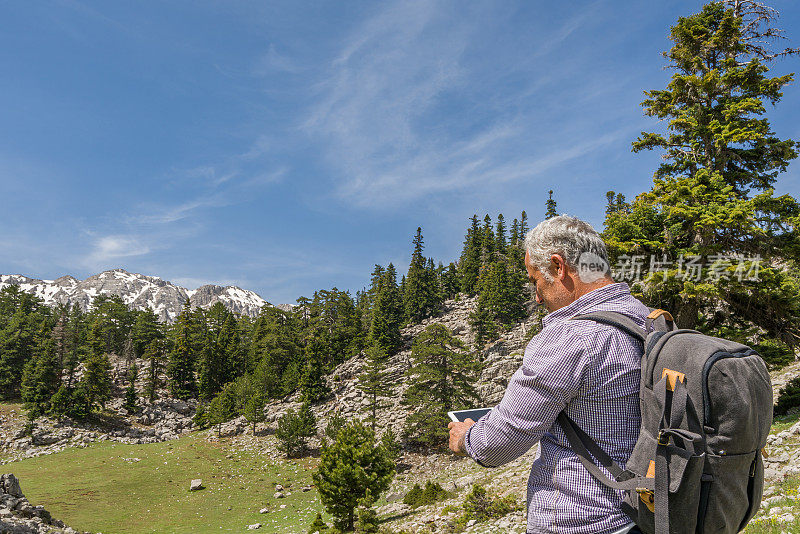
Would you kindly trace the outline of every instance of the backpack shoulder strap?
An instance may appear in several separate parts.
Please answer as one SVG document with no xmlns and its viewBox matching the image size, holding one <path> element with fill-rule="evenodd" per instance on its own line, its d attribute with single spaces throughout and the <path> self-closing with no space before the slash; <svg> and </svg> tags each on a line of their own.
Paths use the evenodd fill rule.
<svg viewBox="0 0 800 534">
<path fill-rule="evenodd" d="M 570 320 L 592 320 L 599 323 L 611 325 L 624 331 L 639 340 L 644 344 L 647 338 L 647 332 L 632 319 L 622 313 L 610 311 L 599 311 L 595 312 L 573 316 Z"/>
<path fill-rule="evenodd" d="M 594 476 L 597 480 L 606 486 L 619 490 L 653 489 L 654 482 L 652 478 L 639 477 L 630 472 L 623 469 L 589 436 L 562 411 L 558 416 L 557 420 L 562 428 L 572 449 L 588 472 Z M 592 457 L 611 473 L 613 480 L 604 474 L 594 462 Z"/>
</svg>

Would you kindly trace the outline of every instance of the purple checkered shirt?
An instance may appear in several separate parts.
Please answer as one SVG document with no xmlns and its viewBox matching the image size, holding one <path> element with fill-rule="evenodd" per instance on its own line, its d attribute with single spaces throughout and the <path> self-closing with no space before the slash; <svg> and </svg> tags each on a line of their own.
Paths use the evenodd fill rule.
<svg viewBox="0 0 800 534">
<path fill-rule="evenodd" d="M 502 400 L 495 408 L 469 429 L 465 441 L 467 454 L 484 466 L 498 466 L 517 459 L 539 441 L 540 450 L 531 470 L 527 486 L 528 532 L 562 534 L 611 533 L 631 522 L 620 509 L 622 493 L 603 486 L 589 474 L 569 446 L 566 436 L 555 420 L 562 410 L 623 467 L 632 452 L 640 427 L 639 394 L 641 343 L 617 328 L 586 320 L 567 320 L 575 315 L 598 311 L 616 311 L 627 315 L 643 326 L 649 309 L 631 295 L 626 283 L 614 283 L 594 290 L 569 305 L 547 315 L 543 320 L 543 330 L 530 341 L 526 348 L 522 364 L 512 377 Z"/>
</svg>

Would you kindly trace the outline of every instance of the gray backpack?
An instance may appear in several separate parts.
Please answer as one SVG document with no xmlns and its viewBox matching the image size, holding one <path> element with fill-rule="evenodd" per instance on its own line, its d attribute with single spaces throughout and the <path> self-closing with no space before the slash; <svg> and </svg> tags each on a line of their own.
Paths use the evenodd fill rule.
<svg viewBox="0 0 800 534">
<path fill-rule="evenodd" d="M 770 378 L 763 360 L 753 349 L 741 344 L 705 335 L 694 330 L 676 329 L 669 313 L 662 310 L 652 310 L 643 329 L 629 317 L 615 312 L 598 312 L 576 316 L 571 319 L 590 320 L 614 326 L 640 340 L 644 347 L 640 388 L 641 426 L 639 437 L 624 470 L 563 412 L 557 417 L 572 448 L 588 471 L 603 484 L 626 493 L 621 507 L 645 534 L 736 533 L 743 529 L 759 508 L 762 496 L 764 471 L 761 450 L 765 445 L 772 421 L 773 396 Z M 614 478 L 609 478 L 594 462 L 603 466 Z"/>
</svg>

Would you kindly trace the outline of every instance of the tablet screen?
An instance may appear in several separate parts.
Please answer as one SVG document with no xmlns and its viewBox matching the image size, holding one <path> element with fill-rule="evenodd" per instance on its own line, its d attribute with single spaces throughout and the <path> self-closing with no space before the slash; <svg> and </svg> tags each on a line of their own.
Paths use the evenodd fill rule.
<svg viewBox="0 0 800 534">
<path fill-rule="evenodd" d="M 489 412 L 492 408 L 478 408 L 474 409 L 457 411 L 448 412 L 448 416 L 454 421 L 458 422 L 462 422 L 469 418 L 476 421 Z"/>
</svg>

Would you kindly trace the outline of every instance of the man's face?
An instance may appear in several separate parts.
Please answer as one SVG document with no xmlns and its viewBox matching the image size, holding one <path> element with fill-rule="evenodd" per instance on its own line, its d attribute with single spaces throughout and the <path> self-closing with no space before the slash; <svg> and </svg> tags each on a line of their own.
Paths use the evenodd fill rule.
<svg viewBox="0 0 800 534">
<path fill-rule="evenodd" d="M 568 295 L 563 294 L 563 287 L 557 280 L 550 282 L 546 280 L 540 270 L 531 263 L 529 254 L 526 250 L 525 259 L 525 265 L 530 283 L 534 285 L 535 293 L 535 299 L 538 304 L 544 304 L 548 311 L 552 312 L 568 304 Z"/>
</svg>

